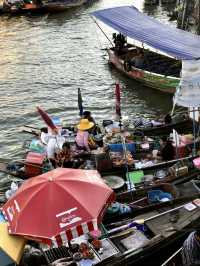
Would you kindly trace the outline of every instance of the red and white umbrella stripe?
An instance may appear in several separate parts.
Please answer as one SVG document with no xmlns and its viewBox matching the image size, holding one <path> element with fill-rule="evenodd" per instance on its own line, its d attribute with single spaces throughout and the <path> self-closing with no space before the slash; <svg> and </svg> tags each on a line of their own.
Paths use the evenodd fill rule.
<svg viewBox="0 0 200 266">
<path fill-rule="evenodd" d="M 97 220 L 95 219 L 91 221 L 86 223 L 82 223 L 82 224 L 70 229 L 71 230 L 64 231 L 62 232 L 58 235 L 54 237 L 52 237 L 50 245 L 54 246 L 52 247 L 57 247 L 61 245 L 65 244 L 69 241 L 82 235 L 95 230 L 98 230 Z"/>
</svg>

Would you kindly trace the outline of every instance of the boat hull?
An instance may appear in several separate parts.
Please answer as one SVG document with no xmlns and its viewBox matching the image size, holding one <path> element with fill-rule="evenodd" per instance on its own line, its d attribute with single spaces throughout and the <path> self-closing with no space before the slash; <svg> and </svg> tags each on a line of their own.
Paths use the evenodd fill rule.
<svg viewBox="0 0 200 266">
<path fill-rule="evenodd" d="M 108 48 L 109 62 L 109 63 L 113 65 L 120 71 L 130 78 L 142 83 L 146 86 L 160 91 L 165 93 L 174 94 L 176 90 L 176 88 L 179 83 L 180 79 L 175 77 L 167 76 L 162 75 L 140 69 L 133 67 L 128 71 L 124 69 L 124 60 L 123 60 L 115 54 L 113 50 L 109 49 Z"/>
<path fill-rule="evenodd" d="M 44 7 L 46 11 L 51 13 L 58 12 L 62 12 L 69 9 L 70 8 L 77 7 L 82 5 L 86 3 L 88 1 L 86 0 L 66 0 L 62 2 L 62 3 L 58 1 L 59 2 L 54 1 L 56 2 L 48 2 L 44 4 Z"/>
<path fill-rule="evenodd" d="M 137 131 L 141 131 L 146 136 L 152 136 L 165 135 L 169 135 L 173 130 L 174 129 L 180 134 L 191 132 L 192 132 L 193 128 L 193 121 L 190 119 L 186 119 L 184 120 L 179 122 L 158 126 L 142 128 L 136 128 Z"/>
</svg>

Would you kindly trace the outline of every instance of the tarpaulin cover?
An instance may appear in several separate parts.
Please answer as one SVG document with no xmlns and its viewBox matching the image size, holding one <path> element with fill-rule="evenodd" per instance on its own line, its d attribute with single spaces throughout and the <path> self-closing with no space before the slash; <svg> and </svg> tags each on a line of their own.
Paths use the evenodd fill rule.
<svg viewBox="0 0 200 266">
<path fill-rule="evenodd" d="M 183 60 L 182 63 L 182 76 L 174 98 L 174 104 L 176 104 L 180 106 L 189 107 L 200 107 L 200 60 Z"/>
<path fill-rule="evenodd" d="M 191 33 L 175 28 L 175 27 L 163 24 L 156 20 L 150 17 L 145 15 L 132 6 L 124 6 L 120 7 L 116 7 L 93 12 L 92 15 L 111 27 L 124 35 L 144 43 L 159 50 L 167 53 L 170 55 L 179 59 L 195 59 L 200 58 L 200 37 Z"/>
</svg>

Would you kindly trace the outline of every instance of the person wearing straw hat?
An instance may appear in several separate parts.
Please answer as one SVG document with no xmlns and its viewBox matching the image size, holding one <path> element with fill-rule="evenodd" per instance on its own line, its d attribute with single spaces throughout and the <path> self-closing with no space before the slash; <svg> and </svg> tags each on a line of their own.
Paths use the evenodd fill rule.
<svg viewBox="0 0 200 266">
<path fill-rule="evenodd" d="M 76 142 L 77 148 L 83 150 L 90 152 L 91 148 L 97 147 L 96 146 L 95 142 L 91 140 L 91 138 L 89 134 L 89 131 L 94 127 L 94 123 L 89 121 L 88 119 L 81 119 L 78 125 L 77 124 L 78 132 L 75 140 Z"/>
</svg>

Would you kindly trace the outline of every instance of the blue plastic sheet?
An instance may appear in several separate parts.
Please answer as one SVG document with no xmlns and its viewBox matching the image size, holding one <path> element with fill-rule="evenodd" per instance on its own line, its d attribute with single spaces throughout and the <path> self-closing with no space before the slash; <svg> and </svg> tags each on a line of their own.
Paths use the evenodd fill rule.
<svg viewBox="0 0 200 266">
<path fill-rule="evenodd" d="M 131 6 L 121 6 L 123 7 L 118 7 L 106 9 L 94 12 L 91 14 L 95 17 L 111 27 L 124 35 L 144 43 L 159 50 L 167 53 L 170 55 L 179 59 L 200 59 L 200 37 L 196 35 L 176 28 L 172 26 L 163 24 L 156 20 L 138 11 L 135 7 Z"/>
</svg>

